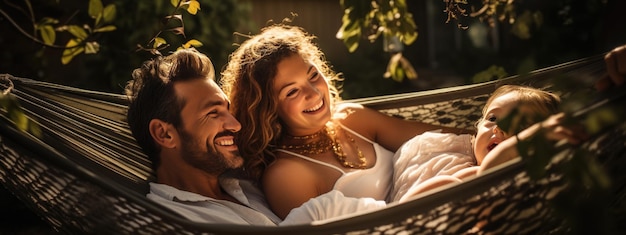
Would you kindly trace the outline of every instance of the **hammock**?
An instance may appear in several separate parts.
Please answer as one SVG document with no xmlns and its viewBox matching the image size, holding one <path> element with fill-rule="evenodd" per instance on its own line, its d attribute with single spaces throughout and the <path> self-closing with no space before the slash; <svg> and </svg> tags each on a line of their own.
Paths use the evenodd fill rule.
<svg viewBox="0 0 626 235">
<path fill-rule="evenodd" d="M 8 80 L 12 81 L 11 94 L 18 99 L 27 117 L 40 126 L 41 136 L 36 136 L 16 128 L 5 110 L 0 110 L 0 183 L 57 230 L 63 233 L 146 234 L 365 234 L 459 234 L 466 233 L 481 220 L 489 220 L 481 232 L 500 234 L 538 234 L 571 232 L 572 227 L 550 207 L 553 195 L 567 189 L 568 184 L 558 166 L 568 161 L 568 157 L 554 158 L 548 168 L 547 176 L 539 180 L 532 180 L 526 172 L 523 161 L 514 161 L 484 175 L 403 204 L 392 204 L 385 209 L 315 224 L 281 227 L 197 223 L 189 221 L 146 198 L 148 190 L 147 182 L 153 179 L 149 161 L 136 144 L 125 122 L 126 99 L 121 95 L 91 91 L 2 74 L 0 78 L 6 90 Z M 603 72 L 604 66 L 601 55 L 566 63 L 533 72 L 526 76 L 517 76 L 479 84 L 352 100 L 394 116 L 447 126 L 472 129 L 488 96 L 498 84 L 509 83 L 542 87 L 550 84 L 551 79 L 565 75 L 595 79 Z M 623 207 L 625 174 L 624 167 L 625 120 L 606 129 L 578 148 L 587 148 L 594 152 L 613 180 L 614 208 Z M 607 100 L 593 102 L 602 107 Z M 486 210 L 490 210 L 488 216 L 483 215 Z M 596 147 L 600 140 L 603 147 Z"/>
</svg>

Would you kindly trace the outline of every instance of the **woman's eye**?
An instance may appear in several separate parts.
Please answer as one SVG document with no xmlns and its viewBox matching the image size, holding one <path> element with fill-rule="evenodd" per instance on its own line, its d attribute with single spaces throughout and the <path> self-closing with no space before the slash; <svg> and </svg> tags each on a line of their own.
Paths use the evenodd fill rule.
<svg viewBox="0 0 626 235">
<path fill-rule="evenodd" d="M 491 115 L 487 117 L 487 120 L 491 122 L 494 122 L 498 119 L 493 115 Z"/>
<path fill-rule="evenodd" d="M 297 93 L 297 89 L 291 89 L 293 90 L 289 90 L 286 95 L 288 97 L 290 97 L 296 94 Z"/>
<path fill-rule="evenodd" d="M 318 72 L 314 72 L 311 77 L 310 80 L 313 81 L 317 80 L 319 78 L 319 74 Z"/>
</svg>

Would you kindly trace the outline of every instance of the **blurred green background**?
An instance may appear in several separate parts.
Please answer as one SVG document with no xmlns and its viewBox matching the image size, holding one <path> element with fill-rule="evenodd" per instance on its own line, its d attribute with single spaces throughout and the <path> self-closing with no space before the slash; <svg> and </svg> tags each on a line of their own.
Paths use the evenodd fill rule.
<svg viewBox="0 0 626 235">
<path fill-rule="evenodd" d="M 456 20 L 446 23 L 445 3 L 441 0 L 422 0 L 406 1 L 417 25 L 418 37 L 414 43 L 405 47 L 403 53 L 420 75 L 416 80 L 398 82 L 382 77 L 391 55 L 383 51 L 382 37 L 371 43 L 364 39 L 353 54 L 335 36 L 341 25 L 342 10 L 338 0 L 272 0 L 256 1 L 234 0 L 200 0 L 201 10 L 195 15 L 183 13 L 186 37 L 166 33 L 160 34 L 173 45 L 168 50 L 175 50 L 177 46 L 190 39 L 197 39 L 205 44 L 197 49 L 210 56 L 219 71 L 226 62 L 228 56 L 244 38 L 233 33 L 254 34 L 269 21 L 279 22 L 293 13 L 298 14 L 291 24 L 301 26 L 318 37 L 317 41 L 336 70 L 345 74 L 344 95 L 345 99 L 419 90 L 469 83 L 474 75 L 494 65 L 512 75 L 604 52 L 620 44 L 626 43 L 626 18 L 622 12 L 626 4 L 620 0 L 535 0 L 515 1 L 516 23 L 497 21 L 493 28 L 476 18 L 463 17 L 460 22 L 469 29 L 458 29 Z M 131 71 L 153 55 L 144 51 L 135 52 L 137 43 L 144 45 L 158 32 L 160 19 L 173 11 L 170 1 L 139 1 L 103 0 L 103 4 L 116 4 L 115 31 L 100 34 L 96 39 L 100 44 L 100 52 L 92 55 L 81 54 L 65 66 L 60 63 L 62 50 L 46 48 L 22 35 L 4 17 L 0 17 L 0 72 L 18 76 L 89 89 L 119 93 L 130 78 Z M 31 0 L 35 17 L 55 17 L 62 22 L 87 22 L 85 13 L 88 3 L 84 0 Z M 28 32 L 34 32 L 28 16 L 23 11 L 24 0 L 0 3 L 0 8 Z M 68 36 L 57 33 L 57 42 L 63 45 Z"/>
</svg>

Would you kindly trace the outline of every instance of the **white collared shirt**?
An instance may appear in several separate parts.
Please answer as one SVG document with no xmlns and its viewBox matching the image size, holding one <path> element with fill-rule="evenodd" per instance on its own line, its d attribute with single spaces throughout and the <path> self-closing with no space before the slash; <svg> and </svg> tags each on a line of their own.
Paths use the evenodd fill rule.
<svg viewBox="0 0 626 235">
<path fill-rule="evenodd" d="M 150 183 L 150 192 L 146 197 L 178 213 L 188 219 L 195 222 L 212 223 L 237 224 L 260 225 L 276 226 L 281 221 L 269 208 L 261 191 L 249 181 L 235 178 L 225 177 L 220 177 L 219 181 L 222 189 L 239 201 L 241 204 L 236 203 L 225 200 L 218 200 L 187 191 L 183 191 L 168 185 L 155 183 Z"/>
<path fill-rule="evenodd" d="M 224 200 L 219 200 L 194 193 L 180 190 L 168 185 L 155 183 L 150 183 L 150 192 L 146 197 L 178 213 L 191 221 L 205 223 L 261 225 L 274 226 L 279 225 L 283 226 L 305 224 L 319 224 L 364 213 L 368 213 L 386 207 L 386 203 L 369 198 L 356 198 L 346 197 L 339 191 L 335 190 L 311 199 L 299 207 L 291 211 L 283 222 L 269 208 L 263 193 L 251 181 L 228 177 L 220 177 L 219 183 L 225 191 L 242 203 L 240 204 Z"/>
</svg>

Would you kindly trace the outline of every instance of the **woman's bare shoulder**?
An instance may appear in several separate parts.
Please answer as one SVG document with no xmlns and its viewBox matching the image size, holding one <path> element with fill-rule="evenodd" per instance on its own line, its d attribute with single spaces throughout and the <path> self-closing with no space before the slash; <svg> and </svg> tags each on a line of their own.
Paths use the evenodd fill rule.
<svg viewBox="0 0 626 235">
<path fill-rule="evenodd" d="M 307 166 L 306 162 L 294 157 L 284 156 L 280 156 L 283 154 L 279 154 L 275 161 L 266 168 L 264 174 L 264 178 L 267 180 L 285 180 L 292 177 L 285 177 L 286 175 L 295 176 L 292 178 L 306 177 L 310 177 L 311 173 L 311 169 Z"/>
<path fill-rule="evenodd" d="M 361 104 L 348 102 L 341 102 L 343 103 L 339 103 L 335 106 L 337 111 L 342 111 L 346 109 L 362 109 L 365 107 Z"/>
<path fill-rule="evenodd" d="M 361 119 L 365 118 L 372 117 L 379 114 L 377 111 L 357 103 L 341 103 L 336 106 L 335 113 L 335 118 L 339 120 L 352 119 Z"/>
</svg>

